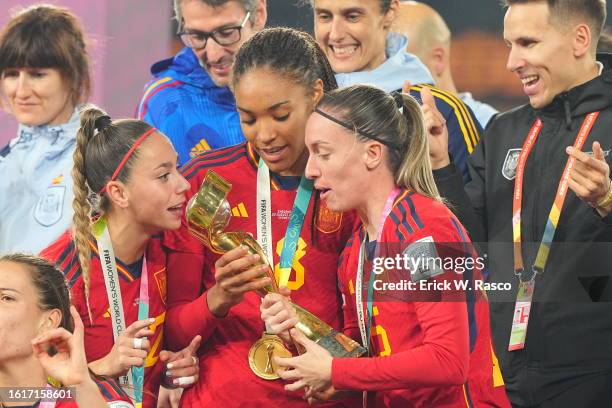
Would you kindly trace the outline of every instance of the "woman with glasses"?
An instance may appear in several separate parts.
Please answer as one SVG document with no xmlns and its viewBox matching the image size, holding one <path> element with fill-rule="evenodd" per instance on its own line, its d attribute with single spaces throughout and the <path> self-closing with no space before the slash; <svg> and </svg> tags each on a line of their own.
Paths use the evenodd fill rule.
<svg viewBox="0 0 612 408">
<path fill-rule="evenodd" d="M 154 77 L 147 86 L 139 107 L 138 117 L 159 129 L 168 136 L 179 154 L 179 164 L 183 164 L 202 151 L 233 145 L 244 141 L 235 104 L 234 96 L 228 86 L 230 82 L 236 53 L 243 43 L 264 27 L 266 20 L 266 2 L 262 0 L 192 0 L 188 1 L 174 0 L 176 17 L 179 23 L 179 36 L 185 46 L 175 57 L 155 63 L 151 69 Z"/>
</svg>

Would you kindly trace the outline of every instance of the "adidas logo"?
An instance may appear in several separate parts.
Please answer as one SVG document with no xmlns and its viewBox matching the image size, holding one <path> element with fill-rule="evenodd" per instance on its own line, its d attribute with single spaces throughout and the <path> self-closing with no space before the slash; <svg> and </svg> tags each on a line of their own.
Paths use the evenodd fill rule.
<svg viewBox="0 0 612 408">
<path fill-rule="evenodd" d="M 190 153 L 190 157 L 194 157 L 205 151 L 210 150 L 212 149 L 205 139 L 201 139 L 198 144 L 197 144 L 191 149 Z"/>
<path fill-rule="evenodd" d="M 232 208 L 232 215 L 235 217 L 243 218 L 247 218 L 248 214 L 245 205 L 241 202 L 236 206 Z"/>
</svg>

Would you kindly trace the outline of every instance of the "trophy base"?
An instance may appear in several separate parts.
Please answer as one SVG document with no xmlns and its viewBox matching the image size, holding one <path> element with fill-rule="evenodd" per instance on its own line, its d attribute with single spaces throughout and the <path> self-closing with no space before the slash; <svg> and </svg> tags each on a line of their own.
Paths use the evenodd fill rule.
<svg viewBox="0 0 612 408">
<path fill-rule="evenodd" d="M 360 357 L 366 354 L 367 350 L 351 339 L 335 331 L 332 332 L 316 341 L 316 343 L 326 349 L 333 357 L 346 358 L 354 357 L 355 358 Z"/>
</svg>

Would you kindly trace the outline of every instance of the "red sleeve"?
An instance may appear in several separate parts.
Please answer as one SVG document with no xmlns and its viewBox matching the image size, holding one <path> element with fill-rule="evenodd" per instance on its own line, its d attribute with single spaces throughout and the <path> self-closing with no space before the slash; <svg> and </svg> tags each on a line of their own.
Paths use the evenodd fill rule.
<svg viewBox="0 0 612 408">
<path fill-rule="evenodd" d="M 172 350 L 179 350 L 187 346 L 196 335 L 202 335 L 202 343 L 211 336 L 220 320 L 211 313 L 206 300 L 207 290 L 204 284 L 204 274 L 206 273 L 205 250 L 203 244 L 190 233 L 186 219 L 183 215 L 181 227 L 177 230 L 164 232 L 163 243 L 167 251 L 167 302 L 168 306 L 165 324 L 167 346 Z M 201 181 L 198 173 L 189 179 L 190 190 L 187 194 L 191 197 L 197 194 Z"/>
<path fill-rule="evenodd" d="M 187 346 L 196 335 L 201 335 L 204 342 L 213 333 L 218 323 L 221 319 L 214 316 L 209 310 L 206 298 L 207 294 L 206 289 L 202 293 L 203 275 L 205 266 L 203 254 L 197 254 L 174 251 L 170 251 L 167 257 L 168 285 L 167 290 L 168 309 L 165 323 L 166 337 L 166 342 L 170 349 L 179 350 Z"/>
<path fill-rule="evenodd" d="M 421 346 L 386 357 L 360 358 L 334 358 L 332 364 L 332 383 L 337 390 L 377 390 L 406 388 L 416 386 L 460 385 L 465 383 L 468 370 L 469 348 L 466 305 L 461 302 L 421 302 L 415 304 L 416 313 L 424 334 L 423 342 Z"/>
</svg>

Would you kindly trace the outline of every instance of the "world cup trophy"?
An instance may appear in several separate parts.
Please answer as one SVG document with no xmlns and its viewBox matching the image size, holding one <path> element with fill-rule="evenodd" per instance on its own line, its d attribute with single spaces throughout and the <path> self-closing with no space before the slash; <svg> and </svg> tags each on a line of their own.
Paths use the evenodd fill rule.
<svg viewBox="0 0 612 408">
<path fill-rule="evenodd" d="M 279 293 L 278 287 L 272 267 L 266 259 L 263 249 L 251 234 L 246 232 L 226 232 L 225 229 L 229 223 L 231 216 L 231 207 L 226 197 L 233 186 L 215 172 L 209 170 L 197 194 L 193 196 L 187 204 L 186 215 L 189 231 L 213 252 L 221 254 L 229 251 L 241 245 L 247 248 L 249 254 L 258 254 L 260 259 L 254 265 L 268 265 L 266 275 L 271 278 L 272 283 L 256 292 L 262 297 L 269 293 Z M 366 353 L 366 349 L 359 344 L 342 333 L 336 331 L 329 325 L 305 309 L 291 302 L 296 313 L 298 322 L 295 327 L 303 333 L 306 337 L 324 347 L 333 357 L 360 357 Z M 287 357 L 292 355 L 277 336 L 264 333 L 263 337 L 252 346 L 249 355 L 249 364 L 254 373 L 259 377 L 270 380 L 279 378 L 276 372 L 277 368 L 271 356 L 280 356 Z M 296 344 L 299 353 L 303 352 L 300 346 Z"/>
</svg>

